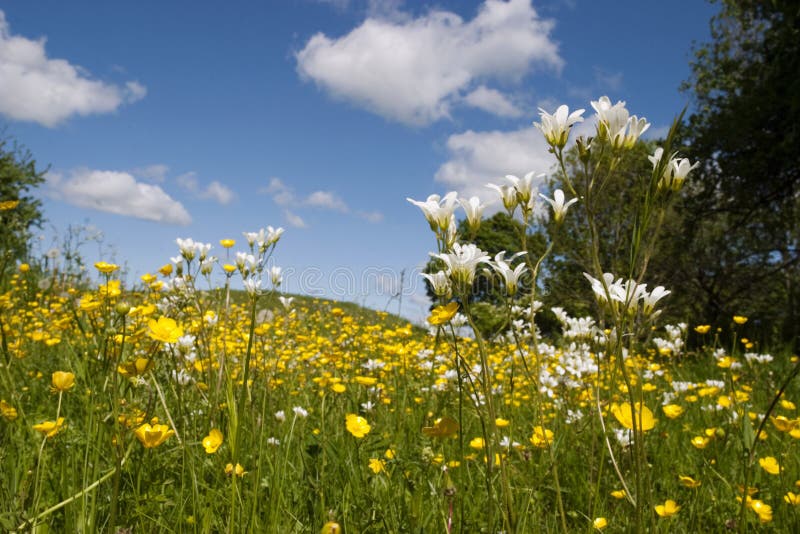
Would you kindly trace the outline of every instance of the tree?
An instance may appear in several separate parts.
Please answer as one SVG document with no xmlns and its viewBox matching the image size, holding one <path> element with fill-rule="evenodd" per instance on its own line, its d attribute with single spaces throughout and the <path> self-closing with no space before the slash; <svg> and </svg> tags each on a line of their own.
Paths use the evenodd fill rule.
<svg viewBox="0 0 800 534">
<path fill-rule="evenodd" d="M 526 240 L 529 253 L 535 259 L 546 249 L 543 234 L 526 232 L 522 223 L 510 217 L 504 212 L 499 212 L 482 221 L 477 231 L 471 236 L 466 219 L 458 222 L 458 234 L 493 257 L 504 250 L 507 258 L 522 250 L 522 238 Z M 492 337 L 504 328 L 507 315 L 502 307 L 505 298 L 502 287 L 484 272 L 480 271 L 476 275 L 471 296 L 472 306 L 480 332 L 487 337 Z M 530 285 L 523 282 L 515 298 L 523 302 L 530 294 Z M 431 259 L 423 272 L 432 273 L 442 268 L 438 260 Z M 437 300 L 430 285 L 426 282 L 427 295 L 435 304 Z M 518 257 L 512 265 L 516 266 L 522 259 Z"/>
<path fill-rule="evenodd" d="M 4 270 L 14 259 L 24 259 L 28 258 L 31 233 L 33 228 L 42 226 L 43 218 L 40 200 L 31 195 L 32 190 L 45 181 L 44 172 L 36 169 L 36 164 L 30 153 L 6 137 L 0 139 L 0 202 L 4 208 L 0 213 L 0 220 L 3 230 L 0 234 L 0 267 Z"/>
<path fill-rule="evenodd" d="M 682 282 L 681 292 L 692 295 L 692 307 L 697 317 L 725 325 L 734 313 L 749 315 L 760 321 L 763 334 L 781 335 L 784 340 L 796 339 L 800 331 L 800 294 L 797 287 L 800 280 L 800 226 L 798 219 L 800 195 L 800 76 L 800 8 L 795 0 L 722 0 L 720 13 L 711 20 L 712 41 L 696 47 L 691 76 L 683 88 L 692 93 L 696 109 L 684 130 L 684 140 L 692 158 L 704 161 L 681 207 L 687 215 L 673 247 L 681 261 L 675 270 Z"/>
</svg>

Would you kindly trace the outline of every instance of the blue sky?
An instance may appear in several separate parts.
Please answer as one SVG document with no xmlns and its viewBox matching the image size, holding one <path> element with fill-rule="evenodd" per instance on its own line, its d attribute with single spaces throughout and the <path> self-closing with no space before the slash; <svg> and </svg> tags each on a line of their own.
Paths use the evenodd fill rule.
<svg viewBox="0 0 800 534">
<path fill-rule="evenodd" d="M 425 261 L 434 241 L 419 210 L 404 200 L 452 190 L 493 199 L 483 185 L 505 175 L 548 170 L 551 164 L 539 133 L 531 127 L 540 106 L 552 112 L 561 103 L 590 110 L 589 100 L 603 96 L 626 101 L 632 113 L 648 117 L 654 133 L 661 133 L 689 100 L 677 88 L 688 76 L 692 42 L 709 40 L 708 22 L 716 7 L 697 0 L 667 2 L 554 0 L 550 1 L 509 0 L 417 2 L 362 0 L 239 2 L 43 2 L 0 1 L 0 125 L 33 153 L 40 166 L 49 167 L 47 184 L 41 189 L 48 225 L 42 251 L 71 224 L 88 225 L 102 232 L 102 249 L 92 242 L 81 248 L 88 260 L 114 260 L 127 266 L 129 280 L 155 269 L 177 254 L 176 237 L 214 243 L 216 253 L 225 257 L 217 241 L 229 237 L 244 245 L 242 233 L 270 225 L 286 228 L 274 259 L 287 271 L 285 289 L 385 307 L 403 268 L 417 292 L 404 298 L 403 315 L 420 318 L 425 308 L 421 284 L 412 271 Z"/>
</svg>

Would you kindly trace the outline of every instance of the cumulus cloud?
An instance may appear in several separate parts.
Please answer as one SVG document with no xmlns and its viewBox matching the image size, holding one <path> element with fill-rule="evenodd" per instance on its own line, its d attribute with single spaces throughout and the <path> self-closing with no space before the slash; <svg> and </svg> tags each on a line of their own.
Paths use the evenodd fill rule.
<svg viewBox="0 0 800 534">
<path fill-rule="evenodd" d="M 464 98 L 464 102 L 469 105 L 483 110 L 501 117 L 520 117 L 524 113 L 518 107 L 499 91 L 481 85 Z"/>
<path fill-rule="evenodd" d="M 345 213 L 349 212 L 349 209 L 343 200 L 334 193 L 327 191 L 314 191 L 305 199 L 304 204 L 310 206 L 328 209 Z"/>
<path fill-rule="evenodd" d="M 143 178 L 156 183 L 163 183 L 169 170 L 169 166 L 162 164 L 155 164 L 131 169 L 131 173 L 138 177 Z"/>
<path fill-rule="evenodd" d="M 472 20 L 466 21 L 453 12 L 432 10 L 420 17 L 370 17 L 343 37 L 331 38 L 322 33 L 315 34 L 296 55 L 298 73 L 302 78 L 311 80 L 335 97 L 351 102 L 389 119 L 412 125 L 424 125 L 449 116 L 453 105 L 464 101 L 464 94 L 472 95 L 472 105 L 480 101 L 489 112 L 508 112 L 513 109 L 498 103 L 501 99 L 507 104 L 511 104 L 501 93 L 475 92 L 477 86 L 487 80 L 516 81 L 537 67 L 558 70 L 564 65 L 556 44 L 549 37 L 554 23 L 540 18 L 528 0 L 486 0 Z"/>
<path fill-rule="evenodd" d="M 506 183 L 503 177 L 508 174 L 522 176 L 529 172 L 544 173 L 551 171 L 555 163 L 542 134 L 539 130 L 532 126 L 516 130 L 475 132 L 471 130 L 450 136 L 446 144 L 451 158 L 440 166 L 435 175 L 435 180 L 465 196 L 476 195 L 485 199 L 493 199 L 495 195 L 484 186 L 488 183 Z M 571 138 L 578 135 L 592 135 L 596 125 L 590 120 L 574 126 Z"/>
<path fill-rule="evenodd" d="M 48 183 L 53 196 L 79 207 L 168 224 L 189 225 L 192 218 L 182 204 L 169 196 L 160 186 L 139 182 L 128 172 L 85 169 L 77 169 L 72 171 L 67 179 L 56 173 L 48 173 Z"/>
<path fill-rule="evenodd" d="M 113 112 L 124 104 L 134 102 L 144 97 L 148 91 L 143 85 L 135 81 L 130 81 L 121 86 L 107 83 L 90 78 L 84 69 L 63 59 L 48 58 L 45 50 L 46 38 L 41 38 L 34 40 L 12 34 L 4 13 L 0 10 L 0 96 L 0 114 L 14 120 L 35 122 L 52 128 L 73 115 L 85 116 L 92 114 Z"/>
<path fill-rule="evenodd" d="M 303 219 L 298 215 L 287 209 L 288 210 L 284 210 L 284 216 L 288 224 L 296 228 L 305 228 L 308 226 Z"/>
<path fill-rule="evenodd" d="M 182 188 L 200 198 L 213 200 L 222 205 L 228 205 L 235 197 L 233 191 L 218 181 L 213 181 L 203 188 L 200 184 L 196 172 L 192 171 L 176 176 L 176 181 Z"/>
</svg>

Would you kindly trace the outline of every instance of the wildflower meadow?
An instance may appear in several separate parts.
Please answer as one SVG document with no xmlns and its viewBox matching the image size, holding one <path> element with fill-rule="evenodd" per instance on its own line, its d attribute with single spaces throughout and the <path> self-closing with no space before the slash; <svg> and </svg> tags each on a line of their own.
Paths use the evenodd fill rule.
<svg viewBox="0 0 800 534">
<path fill-rule="evenodd" d="M 423 275 L 435 301 L 424 325 L 350 304 L 282 292 L 281 245 L 292 233 L 270 227 L 213 243 L 177 238 L 177 255 L 131 284 L 121 283 L 119 265 L 101 260 L 88 278 L 44 262 L 5 260 L 0 291 L 0 530 L 10 532 L 410 532 L 793 532 L 800 529 L 799 389 L 796 381 L 800 360 L 788 350 L 764 348 L 750 338 L 751 318 L 735 314 L 722 324 L 661 321 L 672 290 L 647 283 L 653 247 L 661 235 L 663 218 L 699 163 L 682 157 L 671 143 L 679 120 L 647 162 L 650 172 L 639 176 L 633 231 L 626 238 L 628 264 L 623 272 L 606 272 L 594 200 L 650 124 L 605 96 L 591 103 L 597 124 L 593 137 L 570 138 L 572 126 L 584 120 L 585 110 L 542 111 L 536 125 L 549 145 L 557 172 L 548 193 L 531 187 L 536 175 L 508 176 L 485 189 L 520 226 L 521 251 L 488 255 L 470 240 L 482 223 L 486 199 L 448 194 L 409 201 L 408 212 L 430 227 L 431 268 Z M 573 318 L 561 307 L 543 308 L 539 279 L 564 223 L 582 213 L 591 260 L 580 281 L 596 300 L 593 314 Z M 478 275 L 498 293 L 502 328 L 490 337 L 477 324 L 474 290 Z M 542 219 L 554 227 L 541 254 L 527 249 L 525 234 Z M 575 141 L 580 172 L 568 173 L 565 146 Z M 11 220 L 19 204 L 3 199 L 2 216 Z M 557 325 L 544 334 L 538 320 L 548 313 Z M 467 220 L 460 232 L 456 216 Z"/>
</svg>

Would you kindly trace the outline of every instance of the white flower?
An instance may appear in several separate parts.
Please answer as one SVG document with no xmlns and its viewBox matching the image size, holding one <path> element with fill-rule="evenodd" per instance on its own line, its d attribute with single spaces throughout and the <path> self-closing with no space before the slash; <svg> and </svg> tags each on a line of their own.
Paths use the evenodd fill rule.
<svg viewBox="0 0 800 534">
<path fill-rule="evenodd" d="M 504 257 L 506 251 L 502 251 L 495 256 L 495 262 L 488 262 L 489 266 L 502 278 L 505 285 L 507 294 L 511 296 L 516 294 L 520 277 L 527 269 L 527 267 L 524 262 L 520 262 L 513 270 L 509 264 L 526 252 L 520 252 L 509 258 L 507 263 Z"/>
<path fill-rule="evenodd" d="M 680 190 L 689 174 L 693 169 L 700 165 L 698 161 L 693 164 L 686 158 L 677 158 L 677 152 L 670 159 L 664 167 L 663 173 L 659 178 L 658 187 L 661 189 L 670 189 L 674 191 Z M 656 171 L 660 163 L 663 156 L 663 148 L 657 147 L 652 156 L 647 156 L 653 165 L 653 170 Z"/>
<path fill-rule="evenodd" d="M 360 405 L 362 409 L 366 412 L 372 412 L 375 406 L 372 402 L 373 401 L 368 401 Z"/>
<path fill-rule="evenodd" d="M 277 288 L 281 284 L 282 280 L 282 273 L 281 275 L 282 269 L 277 266 L 271 267 L 269 272 L 272 285 Z"/>
<path fill-rule="evenodd" d="M 195 257 L 196 251 L 196 246 L 194 241 L 190 238 L 182 239 L 177 237 L 176 242 L 179 248 L 181 256 L 186 259 L 187 262 L 189 262 Z"/>
<path fill-rule="evenodd" d="M 299 406 L 295 406 L 293 409 L 295 416 L 302 418 L 306 418 L 308 415 L 308 411 L 303 408 Z"/>
<path fill-rule="evenodd" d="M 666 290 L 663 286 L 658 286 L 648 293 L 644 293 L 642 298 L 643 302 L 643 313 L 646 315 L 650 315 L 653 311 L 657 302 L 671 292 L 670 290 Z"/>
<path fill-rule="evenodd" d="M 280 410 L 276 412 L 275 411 L 274 418 L 280 422 L 284 422 L 286 418 L 284 410 Z"/>
<path fill-rule="evenodd" d="M 455 209 L 457 193 L 453 191 L 446 194 L 443 198 L 436 194 L 432 194 L 424 201 L 416 201 L 407 197 L 408 201 L 421 209 L 432 230 L 438 234 L 441 232 L 446 232 L 450 224 L 453 213 Z"/>
<path fill-rule="evenodd" d="M 480 226 L 482 214 L 485 207 L 485 205 L 481 204 L 480 200 L 477 196 L 473 196 L 468 199 L 460 198 L 458 201 L 464 209 L 469 227 L 474 231 Z"/>
<path fill-rule="evenodd" d="M 197 242 L 199 243 L 195 243 L 195 249 L 198 255 L 201 262 L 205 260 L 212 247 L 211 243 L 203 243 Z"/>
<path fill-rule="evenodd" d="M 620 143 L 624 143 L 625 131 L 628 124 L 629 114 L 625 106 L 625 102 L 619 101 L 613 105 L 607 96 L 603 96 L 597 101 L 592 101 L 591 104 L 595 110 L 598 118 L 597 135 L 599 139 L 607 139 L 612 140 L 616 137 L 622 136 Z"/>
<path fill-rule="evenodd" d="M 495 184 L 487 184 L 486 186 L 495 190 L 498 192 L 502 200 L 504 207 L 509 213 L 513 212 L 517 204 L 516 191 L 513 186 L 507 185 L 500 186 Z"/>
<path fill-rule="evenodd" d="M 554 214 L 554 221 L 558 223 L 562 222 L 567 211 L 570 206 L 578 201 L 578 199 L 574 198 L 565 203 L 565 197 L 564 192 L 560 189 L 556 189 L 554 192 L 554 199 L 549 198 L 542 194 L 538 195 L 552 206 Z"/>
<path fill-rule="evenodd" d="M 293 301 L 293 297 L 291 297 L 279 296 L 278 298 L 283 307 L 288 311 L 289 310 L 291 306 Z"/>
<path fill-rule="evenodd" d="M 425 278 L 430 284 L 434 294 L 438 297 L 448 298 L 452 295 L 450 282 L 447 273 L 443 271 L 439 271 L 433 274 L 423 273 L 420 275 Z"/>
<path fill-rule="evenodd" d="M 534 178 L 541 178 L 545 176 L 543 173 L 537 174 L 533 172 L 529 172 L 522 178 L 512 175 L 506 175 L 505 177 L 513 186 L 516 192 L 517 202 L 524 207 L 527 205 L 531 198 L 533 182 Z"/>
<path fill-rule="evenodd" d="M 452 253 L 431 254 L 431 256 L 439 258 L 446 263 L 448 273 L 452 282 L 457 286 L 463 289 L 471 288 L 475 273 L 478 264 L 489 260 L 489 256 L 483 251 L 473 244 L 461 245 L 455 242 Z"/>
<path fill-rule="evenodd" d="M 625 148 L 629 149 L 633 147 L 642 134 L 649 129 L 650 125 L 645 118 L 639 118 L 635 115 L 629 118 L 627 126 L 627 132 L 625 136 L 624 143 Z"/>
<path fill-rule="evenodd" d="M 279 227 L 276 229 L 271 226 L 267 226 L 267 235 L 265 243 L 267 247 L 268 246 L 276 244 L 278 242 L 284 231 L 283 227 Z"/>
<path fill-rule="evenodd" d="M 248 278 L 242 281 L 245 289 L 250 296 L 254 296 L 260 293 L 261 280 L 257 278 Z"/>
<path fill-rule="evenodd" d="M 254 255 L 241 252 L 237 252 L 236 255 L 235 264 L 241 273 L 246 274 L 251 273 L 256 271 L 258 267 L 258 261 Z"/>
<path fill-rule="evenodd" d="M 279 446 L 280 445 L 280 441 L 278 438 L 274 437 L 269 437 L 268 439 L 267 437 L 266 443 L 269 445 L 275 446 Z"/>
<path fill-rule="evenodd" d="M 544 135 L 547 141 L 552 147 L 560 149 L 566 145 L 570 129 L 575 123 L 584 121 L 581 115 L 586 111 L 582 109 L 577 110 L 570 114 L 568 106 L 562 105 L 557 108 L 555 113 L 551 115 L 539 107 L 541 123 L 533 123 Z"/>
</svg>

